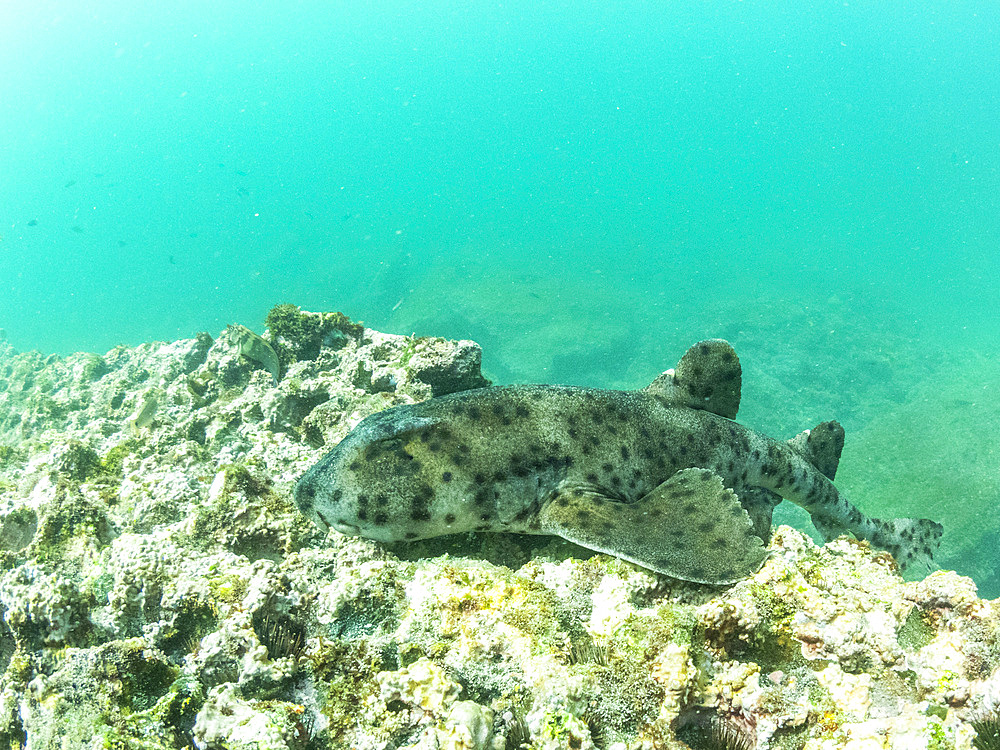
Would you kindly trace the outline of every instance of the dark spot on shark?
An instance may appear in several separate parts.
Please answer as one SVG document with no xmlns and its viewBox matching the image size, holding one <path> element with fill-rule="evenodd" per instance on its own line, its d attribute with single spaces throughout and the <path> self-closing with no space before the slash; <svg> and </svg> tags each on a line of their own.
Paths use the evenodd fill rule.
<svg viewBox="0 0 1000 750">
<path fill-rule="evenodd" d="M 913 562 L 929 555 L 940 529 L 910 518 L 909 525 L 879 525 L 854 508 L 830 482 L 840 456 L 831 448 L 839 433 L 817 428 L 823 439 L 774 440 L 732 422 L 739 405 L 739 362 L 726 342 L 708 341 L 691 348 L 673 372 L 634 393 L 541 386 L 496 387 L 432 398 L 426 402 L 393 407 L 344 439 L 299 486 L 294 498 L 304 507 L 308 501 L 305 485 L 318 486 L 311 517 L 321 522 L 315 510 L 343 518 L 343 528 L 377 539 L 427 538 L 469 529 L 539 531 L 624 556 L 659 573 L 712 583 L 728 582 L 749 575 L 763 563 L 770 512 L 780 496 L 805 507 L 827 534 L 841 528 Z M 365 452 L 377 426 L 404 437 L 390 447 Z M 376 499 L 344 503 L 361 491 Z M 334 501 L 337 484 L 345 489 Z"/>
</svg>

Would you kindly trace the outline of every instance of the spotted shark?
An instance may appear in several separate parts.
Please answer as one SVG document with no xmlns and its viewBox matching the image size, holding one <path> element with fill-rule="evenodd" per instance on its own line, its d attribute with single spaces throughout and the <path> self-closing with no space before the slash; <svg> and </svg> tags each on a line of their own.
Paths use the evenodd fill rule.
<svg viewBox="0 0 1000 750">
<path fill-rule="evenodd" d="M 765 561 L 774 507 L 784 498 L 804 508 L 827 541 L 848 532 L 892 554 L 902 566 L 930 563 L 942 534 L 941 524 L 925 519 L 880 520 L 868 517 L 846 499 L 833 483 L 844 442 L 844 430 L 836 421 L 825 422 L 786 441 L 775 440 L 733 421 L 740 405 L 742 373 L 738 357 L 728 341 L 713 338 L 692 346 L 676 365 L 639 391 L 622 391 L 547 385 L 485 387 L 385 409 L 362 420 L 347 436 L 303 475 L 293 491 L 298 505 L 320 528 L 388 543 L 474 531 L 553 535 L 678 579 L 709 584 L 731 584 L 756 572 Z"/>
</svg>

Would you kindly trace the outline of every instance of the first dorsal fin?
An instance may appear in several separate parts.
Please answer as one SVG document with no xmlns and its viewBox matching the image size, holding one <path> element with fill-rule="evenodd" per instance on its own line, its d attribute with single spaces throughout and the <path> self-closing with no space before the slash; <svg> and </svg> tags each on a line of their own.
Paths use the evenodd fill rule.
<svg viewBox="0 0 1000 750">
<path fill-rule="evenodd" d="M 838 421 L 827 421 L 818 425 L 811 430 L 804 431 L 786 442 L 830 480 L 834 480 L 844 444 L 845 431 Z"/>
<path fill-rule="evenodd" d="M 730 419 L 735 419 L 739 408 L 741 393 L 741 367 L 735 351 L 727 341 L 720 339 L 708 339 L 693 345 L 684 355 L 674 370 L 669 370 L 654 380 L 645 390 L 670 406 L 683 406 L 705 410 Z"/>
</svg>

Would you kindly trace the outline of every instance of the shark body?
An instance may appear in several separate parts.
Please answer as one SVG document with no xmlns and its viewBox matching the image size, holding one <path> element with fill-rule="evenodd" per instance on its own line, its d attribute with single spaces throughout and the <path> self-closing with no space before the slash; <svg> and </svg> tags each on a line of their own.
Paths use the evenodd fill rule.
<svg viewBox="0 0 1000 750">
<path fill-rule="evenodd" d="M 422 403 L 393 407 L 366 418 L 298 481 L 294 495 L 301 509 L 322 528 L 390 543 L 471 531 L 496 531 L 554 535 L 679 579 L 712 584 L 732 583 L 754 573 L 764 562 L 774 506 L 784 498 L 805 508 L 826 540 L 848 532 L 892 553 L 902 565 L 930 561 L 941 535 L 941 525 L 925 519 L 873 520 L 847 501 L 833 483 L 843 444 L 843 430 L 837 422 L 826 422 L 787 441 L 775 440 L 734 422 L 740 399 L 741 373 L 738 357 L 726 341 L 709 339 L 693 346 L 676 366 L 639 391 L 615 391 L 546 385 L 490 387 L 433 398 Z"/>
</svg>

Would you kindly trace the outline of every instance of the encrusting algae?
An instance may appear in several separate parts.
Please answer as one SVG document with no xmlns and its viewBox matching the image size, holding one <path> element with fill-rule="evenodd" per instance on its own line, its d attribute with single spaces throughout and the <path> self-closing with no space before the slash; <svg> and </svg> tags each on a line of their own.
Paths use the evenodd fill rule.
<svg viewBox="0 0 1000 750">
<path fill-rule="evenodd" d="M 942 570 L 912 583 L 900 579 L 892 556 L 845 536 L 819 547 L 789 526 L 776 529 L 760 567 L 725 589 L 684 582 L 550 536 L 477 533 L 392 545 L 316 530 L 290 500 L 298 478 L 369 414 L 486 384 L 475 343 L 387 335 L 336 319 L 283 306 L 284 333 L 264 332 L 282 366 L 277 385 L 226 336 L 117 348 L 95 361 L 95 354 L 45 358 L 0 345 L 0 551 L 6 561 L 0 581 L 0 742 L 3 746 L 285 749 L 623 750 L 745 747 L 813 749 L 982 748 L 1000 704 L 1000 604 L 979 599 L 972 580 Z M 129 424 L 150 382 L 163 391 L 153 420 L 136 433 Z M 309 342 L 294 340 L 296 319 Z"/>
</svg>

